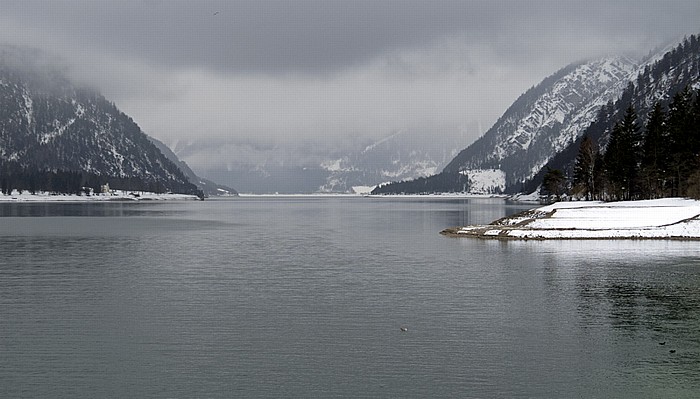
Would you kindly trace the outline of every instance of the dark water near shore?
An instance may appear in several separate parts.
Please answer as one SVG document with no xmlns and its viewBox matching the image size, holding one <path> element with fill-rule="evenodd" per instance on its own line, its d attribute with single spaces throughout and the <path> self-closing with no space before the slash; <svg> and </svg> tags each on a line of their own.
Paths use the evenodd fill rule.
<svg viewBox="0 0 700 399">
<path fill-rule="evenodd" d="M 0 397 L 103 398 L 140 397 L 417 397 L 554 397 L 700 397 L 700 247 L 697 242 L 621 241 L 502 242 L 444 238 L 437 233 L 444 228 L 471 223 L 483 223 L 526 209 L 497 200 L 328 198 L 251 198 L 198 202 L 75 204 L 0 204 Z"/>
</svg>

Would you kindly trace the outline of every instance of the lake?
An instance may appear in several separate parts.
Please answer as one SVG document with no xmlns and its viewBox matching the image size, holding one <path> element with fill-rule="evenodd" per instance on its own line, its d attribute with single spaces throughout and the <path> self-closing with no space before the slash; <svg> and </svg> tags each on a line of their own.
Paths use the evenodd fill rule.
<svg viewBox="0 0 700 399">
<path fill-rule="evenodd" d="M 103 398 L 143 397 L 174 398 L 286 397 L 290 398 L 377 397 L 410 398 L 447 397 L 474 398 L 661 397 L 688 398 L 700 396 L 700 248 L 696 242 L 662 241 L 488 241 L 449 238 L 438 235 L 443 228 L 474 223 L 485 223 L 529 208 L 495 199 L 316 197 L 245 197 L 220 200 L 118 203 L 37 204 L 0 203 L 0 397 Z"/>
</svg>

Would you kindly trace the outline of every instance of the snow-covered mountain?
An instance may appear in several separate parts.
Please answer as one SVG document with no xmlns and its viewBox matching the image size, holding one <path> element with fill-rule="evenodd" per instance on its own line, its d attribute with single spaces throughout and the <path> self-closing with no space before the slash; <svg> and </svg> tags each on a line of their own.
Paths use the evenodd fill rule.
<svg viewBox="0 0 700 399">
<path fill-rule="evenodd" d="M 609 102 L 617 100 L 630 81 L 640 71 L 640 65 L 628 57 L 609 57 L 592 61 L 569 65 L 551 76 L 519 97 L 496 123 L 478 140 L 458 154 L 445 168 L 446 172 L 463 172 L 473 170 L 501 170 L 505 175 L 505 186 L 510 187 L 517 186 L 534 176 L 557 153 L 575 141 L 596 117 L 600 108 Z"/>
<path fill-rule="evenodd" d="M 374 142 L 343 157 L 327 161 L 320 166 L 329 173 L 325 183 L 320 188 L 321 192 L 352 192 L 354 187 L 373 186 L 392 181 L 400 181 L 433 175 L 443 168 L 457 153 L 465 144 L 466 139 L 460 132 L 433 134 L 426 134 L 422 132 L 402 130 Z"/>
<path fill-rule="evenodd" d="M 13 169 L 24 173 L 66 171 L 81 173 L 85 176 L 102 176 L 105 181 L 120 182 L 134 189 L 166 190 L 183 193 L 195 193 L 197 189 L 176 165 L 163 155 L 130 117 L 119 111 L 115 105 L 93 90 L 73 86 L 61 71 L 53 67 L 42 53 L 22 48 L 5 46 L 0 48 L 0 162 L 6 170 Z"/>
<path fill-rule="evenodd" d="M 200 141 L 169 143 L 178 157 L 188 162 L 203 177 L 232 186 L 242 193 L 350 193 L 369 190 L 380 183 L 410 179 L 431 175 L 442 169 L 470 141 L 463 130 L 455 128 L 427 132 L 416 130 L 399 130 L 378 139 L 352 138 L 327 142 L 281 143 L 267 143 L 235 142 L 235 136 L 228 142 L 207 143 Z M 203 153 L 210 154 L 207 158 L 201 157 Z"/>
<path fill-rule="evenodd" d="M 655 53 L 638 69 L 639 73 L 632 77 L 616 102 L 607 105 L 601 108 L 594 121 L 582 133 L 594 140 L 602 150 L 606 147 L 610 133 L 617 122 L 621 121 L 628 107 L 632 105 L 638 117 L 637 122 L 640 127 L 644 126 L 653 107 L 658 101 L 663 107 L 667 107 L 676 95 L 686 89 L 700 91 L 700 39 L 694 35 L 686 39 L 682 43 Z M 571 175 L 576 155 L 580 145 L 581 137 L 552 157 L 543 169 L 523 184 L 522 189 L 526 192 L 532 192 L 540 185 L 544 172 L 547 168 L 563 170 L 566 175 Z"/>
</svg>

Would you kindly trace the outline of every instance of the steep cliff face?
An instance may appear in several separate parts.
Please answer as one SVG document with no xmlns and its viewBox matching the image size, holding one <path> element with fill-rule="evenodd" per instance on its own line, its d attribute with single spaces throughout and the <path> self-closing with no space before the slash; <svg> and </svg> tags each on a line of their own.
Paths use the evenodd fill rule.
<svg viewBox="0 0 700 399">
<path fill-rule="evenodd" d="M 141 182 L 145 185 L 176 192 L 192 193 L 197 190 L 178 167 L 161 153 L 131 118 L 118 110 L 116 106 L 95 91 L 73 86 L 60 72 L 31 64 L 22 67 L 22 58 L 17 54 L 26 55 L 21 48 L 5 48 L 0 50 L 0 163 L 27 171 L 68 171 Z"/>
<path fill-rule="evenodd" d="M 571 65 L 559 71 L 522 95 L 483 136 L 456 156 L 445 168 L 445 172 L 467 172 L 474 170 L 501 170 L 505 175 L 505 186 L 514 186 L 533 177 L 556 154 L 576 140 L 595 118 L 601 107 L 619 97 L 639 69 L 639 65 L 626 57 L 614 57 Z"/>
</svg>

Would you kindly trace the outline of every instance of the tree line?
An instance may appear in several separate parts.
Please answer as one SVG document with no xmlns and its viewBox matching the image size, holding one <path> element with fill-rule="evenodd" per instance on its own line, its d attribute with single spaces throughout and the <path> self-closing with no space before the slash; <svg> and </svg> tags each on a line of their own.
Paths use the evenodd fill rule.
<svg viewBox="0 0 700 399">
<path fill-rule="evenodd" d="M 394 182 L 381 185 L 376 188 L 370 193 L 374 195 L 383 194 L 423 194 L 442 193 L 465 192 L 469 190 L 469 180 L 467 176 L 461 173 L 445 172 L 436 175 L 398 182 Z"/>
<path fill-rule="evenodd" d="M 658 101 L 644 119 L 640 118 L 632 105 L 628 106 L 621 120 L 615 123 L 609 134 L 605 149 L 601 150 L 597 143 L 587 135 L 582 140 L 575 160 L 571 183 L 558 168 L 548 170 L 543 179 L 543 193 L 558 197 L 563 194 L 568 193 L 588 199 L 607 200 L 632 200 L 668 197 L 685 197 L 700 198 L 700 91 L 687 87 L 675 95 L 666 108 Z"/>
</svg>

